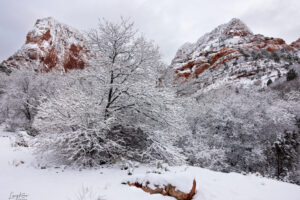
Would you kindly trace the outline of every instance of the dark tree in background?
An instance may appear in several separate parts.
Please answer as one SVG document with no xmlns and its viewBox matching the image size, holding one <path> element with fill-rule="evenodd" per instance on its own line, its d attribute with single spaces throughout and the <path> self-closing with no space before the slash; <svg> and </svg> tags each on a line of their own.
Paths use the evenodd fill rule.
<svg viewBox="0 0 300 200">
<path fill-rule="evenodd" d="M 267 86 L 270 86 L 268 85 L 272 84 L 272 80 L 270 78 L 267 82 Z"/>
<path fill-rule="evenodd" d="M 280 179 L 285 176 L 287 176 L 289 171 L 293 171 L 297 170 L 297 169 L 298 149 L 299 144 L 298 139 L 298 134 L 296 131 L 290 132 L 292 131 L 285 131 L 284 134 L 277 138 L 273 145 L 273 152 L 275 153 L 276 167 L 277 167 L 276 171 L 276 175 L 278 179 Z"/>
<path fill-rule="evenodd" d="M 298 76 L 297 72 L 293 69 L 290 69 L 287 74 L 287 81 L 290 81 L 294 79 Z"/>
</svg>

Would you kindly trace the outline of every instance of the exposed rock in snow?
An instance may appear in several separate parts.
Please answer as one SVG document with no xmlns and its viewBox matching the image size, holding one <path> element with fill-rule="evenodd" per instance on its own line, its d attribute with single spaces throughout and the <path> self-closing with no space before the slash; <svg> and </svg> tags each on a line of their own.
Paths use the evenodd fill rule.
<svg viewBox="0 0 300 200">
<path fill-rule="evenodd" d="M 297 41 L 291 45 L 286 44 L 285 41 L 279 38 L 266 37 L 259 34 L 253 34 L 247 26 L 240 19 L 232 19 L 230 22 L 220 25 L 212 31 L 199 38 L 197 42 L 193 44 L 185 44 L 178 50 L 174 59 L 173 59 L 170 67 L 175 75 L 176 82 L 178 83 L 178 79 L 183 79 L 184 82 L 192 80 L 197 85 L 198 89 L 203 88 L 209 89 L 208 86 L 213 87 L 217 85 L 221 85 L 228 83 L 236 82 L 241 83 L 240 79 L 248 79 L 251 81 L 242 81 L 252 83 L 258 80 L 262 80 L 261 86 L 265 86 L 268 79 L 274 79 L 273 75 L 275 72 L 281 75 L 286 73 L 286 66 L 297 61 Z"/>
<path fill-rule="evenodd" d="M 295 48 L 300 50 L 300 37 L 299 39 L 291 43 L 290 46 L 291 46 Z"/>
<path fill-rule="evenodd" d="M 66 71 L 72 69 L 82 69 L 88 65 L 88 61 L 91 56 L 91 53 L 85 38 L 83 34 L 77 30 L 71 27 L 61 23 L 50 17 L 46 18 L 38 19 L 35 24 L 32 30 L 27 33 L 25 44 L 13 55 L 6 60 L 2 62 L 2 65 L 10 67 L 14 67 L 18 68 L 23 67 L 31 68 L 38 71 L 49 71 L 53 70 Z"/>
<path fill-rule="evenodd" d="M 290 46 L 291 46 L 297 50 L 299 52 L 297 54 L 300 59 L 300 37 L 299 39 L 291 43 Z"/>
</svg>

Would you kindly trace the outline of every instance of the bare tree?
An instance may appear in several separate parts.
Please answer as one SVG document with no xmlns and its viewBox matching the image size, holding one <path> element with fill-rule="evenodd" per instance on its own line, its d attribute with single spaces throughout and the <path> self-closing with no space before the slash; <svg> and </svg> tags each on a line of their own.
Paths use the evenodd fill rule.
<svg viewBox="0 0 300 200">
<path fill-rule="evenodd" d="M 134 107 L 134 103 L 128 99 L 136 98 L 136 89 L 139 84 L 145 86 L 144 80 L 147 80 L 147 88 L 152 80 L 155 85 L 155 79 L 156 79 L 154 71 L 163 66 L 160 60 L 158 48 L 151 42 L 146 41 L 143 37 L 136 37 L 137 32 L 134 28 L 132 23 L 122 18 L 121 23 L 117 24 L 107 21 L 99 22 L 99 28 L 93 30 L 88 34 L 91 44 L 98 55 L 98 58 L 94 64 L 100 67 L 104 67 L 107 72 L 104 82 L 107 88 L 105 111 L 105 118 L 108 118 L 111 114 L 113 112 L 129 108 Z M 126 98 L 127 103 L 121 100 L 122 98 Z"/>
<path fill-rule="evenodd" d="M 0 107 L 1 112 L 0 116 L 6 123 L 9 129 L 13 130 L 17 128 L 30 129 L 35 115 L 36 113 L 36 109 L 39 104 L 39 99 L 41 95 L 46 93 L 50 91 L 53 86 L 55 74 L 40 74 L 33 71 L 29 69 L 14 69 L 8 76 L 4 75 L 2 81 L 6 84 L 3 88 L 3 95 L 1 100 Z"/>
</svg>

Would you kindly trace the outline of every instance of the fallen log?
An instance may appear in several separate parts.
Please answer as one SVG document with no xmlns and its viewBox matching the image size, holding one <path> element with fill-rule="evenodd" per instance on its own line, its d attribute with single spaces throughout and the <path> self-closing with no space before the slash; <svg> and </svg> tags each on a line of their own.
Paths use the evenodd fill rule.
<svg viewBox="0 0 300 200">
<path fill-rule="evenodd" d="M 155 189 L 150 188 L 149 186 L 150 182 L 148 180 L 144 186 L 143 184 L 136 182 L 132 183 L 128 182 L 124 184 L 128 184 L 130 186 L 134 186 L 138 188 L 140 188 L 144 191 L 151 194 L 161 194 L 165 196 L 170 196 L 175 198 L 178 200 L 192 200 L 193 196 L 195 195 L 196 189 L 196 182 L 194 179 L 192 188 L 189 193 L 185 193 L 181 191 L 176 189 L 176 186 L 170 185 L 172 184 L 165 185 L 162 187 L 158 185 L 154 185 L 155 187 Z"/>
</svg>

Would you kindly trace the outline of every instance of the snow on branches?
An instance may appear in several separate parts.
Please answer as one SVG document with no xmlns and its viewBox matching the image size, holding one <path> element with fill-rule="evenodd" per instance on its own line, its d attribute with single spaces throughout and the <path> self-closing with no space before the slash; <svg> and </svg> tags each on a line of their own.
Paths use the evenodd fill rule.
<svg viewBox="0 0 300 200">
<path fill-rule="evenodd" d="M 159 72 L 164 66 L 160 60 L 158 48 L 151 42 L 142 37 L 137 37 L 132 23 L 121 18 L 121 23 L 117 24 L 105 21 L 99 23 L 99 29 L 91 31 L 88 35 L 96 56 L 92 65 L 82 71 L 74 71 L 64 75 L 61 87 L 51 96 L 43 99 L 33 124 L 36 129 L 43 133 L 41 138 L 40 145 L 46 152 L 55 152 L 56 157 L 67 164 L 77 164 L 87 166 L 94 166 L 105 163 L 111 163 L 124 158 L 136 160 L 142 162 L 149 162 L 156 159 L 161 159 L 172 164 L 182 162 L 183 157 L 178 155 L 176 148 L 172 145 L 179 133 L 187 127 L 182 112 L 182 108 L 173 91 L 162 87 L 158 87 L 157 83 Z M 133 148 L 133 145 L 141 145 Z"/>
</svg>

